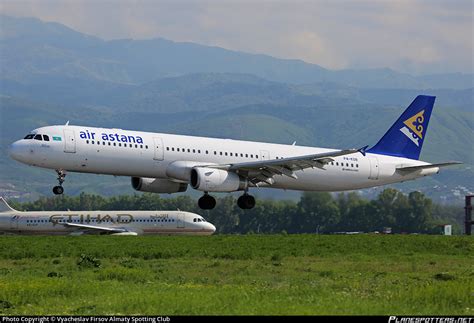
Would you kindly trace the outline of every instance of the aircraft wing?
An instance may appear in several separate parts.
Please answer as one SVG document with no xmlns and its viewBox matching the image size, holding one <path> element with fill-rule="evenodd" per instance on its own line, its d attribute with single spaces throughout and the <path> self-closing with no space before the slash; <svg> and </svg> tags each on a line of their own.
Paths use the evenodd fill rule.
<svg viewBox="0 0 474 323">
<path fill-rule="evenodd" d="M 248 179 L 250 183 L 252 183 L 257 186 L 262 182 L 272 186 L 273 183 L 273 175 L 284 175 L 296 179 L 297 177 L 294 173 L 294 171 L 307 169 L 308 168 L 323 168 L 324 165 L 330 162 L 334 161 L 334 157 L 342 156 L 359 152 L 364 153 L 359 149 L 348 149 L 346 150 L 340 150 L 324 153 L 299 156 L 278 159 L 266 160 L 220 165 L 211 165 L 207 167 L 223 169 L 234 172 Z"/>
<path fill-rule="evenodd" d="M 425 169 L 437 167 L 444 167 L 454 165 L 462 164 L 462 162 L 454 161 L 449 161 L 451 162 L 447 162 L 432 164 L 422 165 L 416 166 L 400 167 L 396 168 L 398 172 L 399 171 L 406 172 L 411 172 L 420 170 Z"/>
<path fill-rule="evenodd" d="M 123 228 L 114 228 L 97 226 L 84 224 L 72 223 L 64 222 L 66 223 L 60 223 L 63 225 L 67 227 L 72 227 L 80 229 L 85 229 L 89 231 L 103 232 L 104 233 L 109 234 L 120 233 L 129 232 L 129 231 Z"/>
</svg>

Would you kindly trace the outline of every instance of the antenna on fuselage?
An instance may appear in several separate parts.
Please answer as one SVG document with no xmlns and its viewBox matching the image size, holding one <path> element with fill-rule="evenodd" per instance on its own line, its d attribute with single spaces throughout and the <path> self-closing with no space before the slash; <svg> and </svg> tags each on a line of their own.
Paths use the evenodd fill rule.
<svg viewBox="0 0 474 323">
<path fill-rule="evenodd" d="M 296 142 L 295 140 L 292 144 L 292 146 L 295 146 Z"/>
<path fill-rule="evenodd" d="M 70 125 L 69 124 L 69 120 L 68 120 L 65 125 L 66 126 Z"/>
</svg>

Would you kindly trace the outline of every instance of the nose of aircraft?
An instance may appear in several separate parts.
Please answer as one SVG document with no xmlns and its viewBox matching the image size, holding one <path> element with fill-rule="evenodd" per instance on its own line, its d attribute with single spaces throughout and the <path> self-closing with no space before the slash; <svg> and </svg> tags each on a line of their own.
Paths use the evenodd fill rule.
<svg viewBox="0 0 474 323">
<path fill-rule="evenodd" d="M 25 153 L 25 148 L 23 144 L 19 141 L 17 141 L 13 143 L 8 147 L 8 155 L 12 158 L 19 161 L 22 161 L 22 157 L 24 157 Z"/>
<path fill-rule="evenodd" d="M 211 223 L 207 223 L 208 226 L 210 231 L 212 232 L 211 234 L 215 232 L 216 231 L 216 227 L 212 224 Z"/>
</svg>

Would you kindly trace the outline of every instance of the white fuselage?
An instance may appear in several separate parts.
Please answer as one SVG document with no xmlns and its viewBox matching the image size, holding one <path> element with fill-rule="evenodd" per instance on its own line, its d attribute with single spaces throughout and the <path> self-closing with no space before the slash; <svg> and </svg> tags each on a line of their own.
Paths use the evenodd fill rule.
<svg viewBox="0 0 474 323">
<path fill-rule="evenodd" d="M 215 227 L 200 216 L 194 213 L 178 211 L 64 211 L 51 211 L 23 212 L 13 211 L 0 213 L 0 232 L 30 235 L 57 235 L 108 234 L 107 230 L 101 231 L 100 228 L 109 229 L 123 229 L 127 232 L 115 233 L 115 235 L 132 235 L 152 234 L 175 235 L 209 235 L 215 232 Z M 63 224 L 70 224 L 78 226 L 69 226 Z"/>
<path fill-rule="evenodd" d="M 336 149 L 330 149 L 234 140 L 143 132 L 67 125 L 68 126 L 51 126 L 35 129 L 32 134 L 48 135 L 49 140 L 21 139 L 10 146 L 10 154 L 13 158 L 26 164 L 46 168 L 78 172 L 152 178 L 161 178 L 184 183 L 189 182 L 189 171 L 193 166 L 201 165 L 238 163 L 330 152 Z M 360 189 L 404 181 L 436 173 L 440 170 L 436 167 L 403 174 L 395 170 L 400 167 L 427 165 L 428 163 L 410 159 L 383 155 L 356 153 L 333 158 L 334 161 L 320 168 L 310 168 L 295 172 L 297 179 L 286 176 L 275 176 L 272 188 L 312 191 L 338 191 Z M 60 137 L 60 142 L 53 139 Z"/>
</svg>

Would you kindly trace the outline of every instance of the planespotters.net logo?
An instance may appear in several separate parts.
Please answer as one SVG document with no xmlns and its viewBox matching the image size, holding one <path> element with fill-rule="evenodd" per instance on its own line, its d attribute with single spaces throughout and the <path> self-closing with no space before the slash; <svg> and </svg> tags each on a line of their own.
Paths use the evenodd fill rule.
<svg viewBox="0 0 474 323">
<path fill-rule="evenodd" d="M 389 323 L 474 323 L 474 318 L 470 317 L 404 317 L 390 316 L 388 322 Z"/>
</svg>

